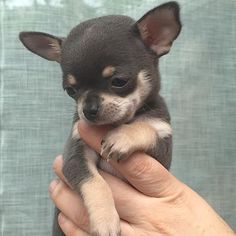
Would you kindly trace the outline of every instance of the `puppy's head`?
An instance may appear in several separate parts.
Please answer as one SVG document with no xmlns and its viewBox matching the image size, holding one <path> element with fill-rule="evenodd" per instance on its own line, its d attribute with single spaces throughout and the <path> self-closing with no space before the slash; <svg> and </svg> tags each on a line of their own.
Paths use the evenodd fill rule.
<svg viewBox="0 0 236 236">
<path fill-rule="evenodd" d="M 59 62 L 61 66 L 63 74 L 63 87 L 72 98 L 76 101 L 79 117 L 84 120 L 98 124 L 117 124 L 130 121 L 134 116 L 138 109 L 153 96 L 153 93 L 158 93 L 159 89 L 159 73 L 157 69 L 158 58 L 163 55 L 169 52 L 173 41 L 176 39 L 181 29 L 181 25 L 179 17 L 179 7 L 177 3 L 173 2 L 169 2 L 151 10 L 136 22 L 129 17 L 117 15 L 110 16 L 106 16 L 86 21 L 75 27 L 66 38 L 61 38 L 39 32 L 24 32 L 20 33 L 20 40 L 29 50 L 46 59 Z"/>
</svg>

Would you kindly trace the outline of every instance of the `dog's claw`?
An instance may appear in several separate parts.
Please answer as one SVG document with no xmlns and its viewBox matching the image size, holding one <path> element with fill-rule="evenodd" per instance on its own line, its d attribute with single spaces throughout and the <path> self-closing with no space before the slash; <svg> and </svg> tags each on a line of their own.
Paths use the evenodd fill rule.
<svg viewBox="0 0 236 236">
<path fill-rule="evenodd" d="M 117 163 L 118 163 L 123 160 L 128 156 L 128 154 L 122 153 L 118 155 L 117 159 Z"/>
<path fill-rule="evenodd" d="M 133 149 L 134 143 L 133 145 L 133 140 L 130 140 L 130 137 L 124 132 L 121 131 L 123 130 L 114 131 L 114 130 L 109 133 L 108 133 L 106 137 L 102 139 L 101 144 L 102 144 L 101 151 L 100 155 L 108 162 L 112 159 L 116 160 L 118 162 L 124 159 L 130 155 L 133 151 L 134 147 Z"/>
</svg>

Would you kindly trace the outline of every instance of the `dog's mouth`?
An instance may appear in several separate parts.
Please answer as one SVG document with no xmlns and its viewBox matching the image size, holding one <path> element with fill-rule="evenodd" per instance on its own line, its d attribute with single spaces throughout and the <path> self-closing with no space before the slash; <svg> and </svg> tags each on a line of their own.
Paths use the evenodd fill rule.
<svg viewBox="0 0 236 236">
<path fill-rule="evenodd" d="M 85 109 L 78 109 L 78 113 L 80 118 L 81 119 L 87 123 L 101 125 L 109 124 L 116 125 L 129 122 L 133 117 L 135 113 L 135 106 L 132 102 L 128 104 L 122 104 L 122 106 L 115 106 L 110 104 L 110 106 L 102 106 L 97 109 L 93 109 L 89 111 Z"/>
<path fill-rule="evenodd" d="M 127 111 L 123 114 L 110 113 L 106 114 L 101 114 L 93 118 L 92 119 L 87 117 L 83 114 L 79 117 L 83 120 L 88 123 L 92 124 L 103 125 L 107 125 L 111 124 L 114 125 L 118 125 L 120 124 L 129 122 L 133 117 L 133 113 L 129 111 Z"/>
</svg>

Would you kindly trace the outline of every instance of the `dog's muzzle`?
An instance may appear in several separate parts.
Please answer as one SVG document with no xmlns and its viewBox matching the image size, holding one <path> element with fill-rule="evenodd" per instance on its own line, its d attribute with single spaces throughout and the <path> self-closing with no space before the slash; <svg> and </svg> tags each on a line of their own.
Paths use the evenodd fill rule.
<svg viewBox="0 0 236 236">
<path fill-rule="evenodd" d="M 94 121 L 95 121 L 98 114 L 99 106 L 99 101 L 98 96 L 88 96 L 85 101 L 84 103 L 83 112 L 84 115 L 86 119 L 93 122 Z"/>
</svg>

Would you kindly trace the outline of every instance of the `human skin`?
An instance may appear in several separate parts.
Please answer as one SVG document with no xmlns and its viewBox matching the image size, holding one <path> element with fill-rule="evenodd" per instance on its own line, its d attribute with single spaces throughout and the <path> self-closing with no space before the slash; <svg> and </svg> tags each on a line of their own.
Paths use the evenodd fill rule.
<svg viewBox="0 0 236 236">
<path fill-rule="evenodd" d="M 121 220 L 121 226 L 122 236 L 153 236 L 180 236 L 206 236 L 213 236 L 217 235 L 226 236 L 231 236 L 236 235 L 233 231 L 215 211 L 210 207 L 206 201 L 190 188 L 175 177 L 153 158 L 141 152 L 137 152 L 130 156 L 129 158 L 118 163 L 111 159 L 110 164 L 124 176 L 128 183 L 121 180 L 107 173 L 100 171 L 101 174 L 110 187 L 113 195 L 117 211 Z M 82 236 L 89 235 L 89 225 L 87 212 L 80 197 L 69 188 L 62 173 L 62 157 L 58 156 L 54 162 L 53 168 L 59 179 L 52 181 L 49 187 L 50 195 L 55 204 L 61 211 L 58 220 L 61 227 L 66 236 Z M 101 127 L 88 125 L 84 123 L 79 123 L 79 131 L 82 139 L 97 152 L 100 152 L 101 145 L 101 141 L 104 136 L 111 127 Z"/>
</svg>

